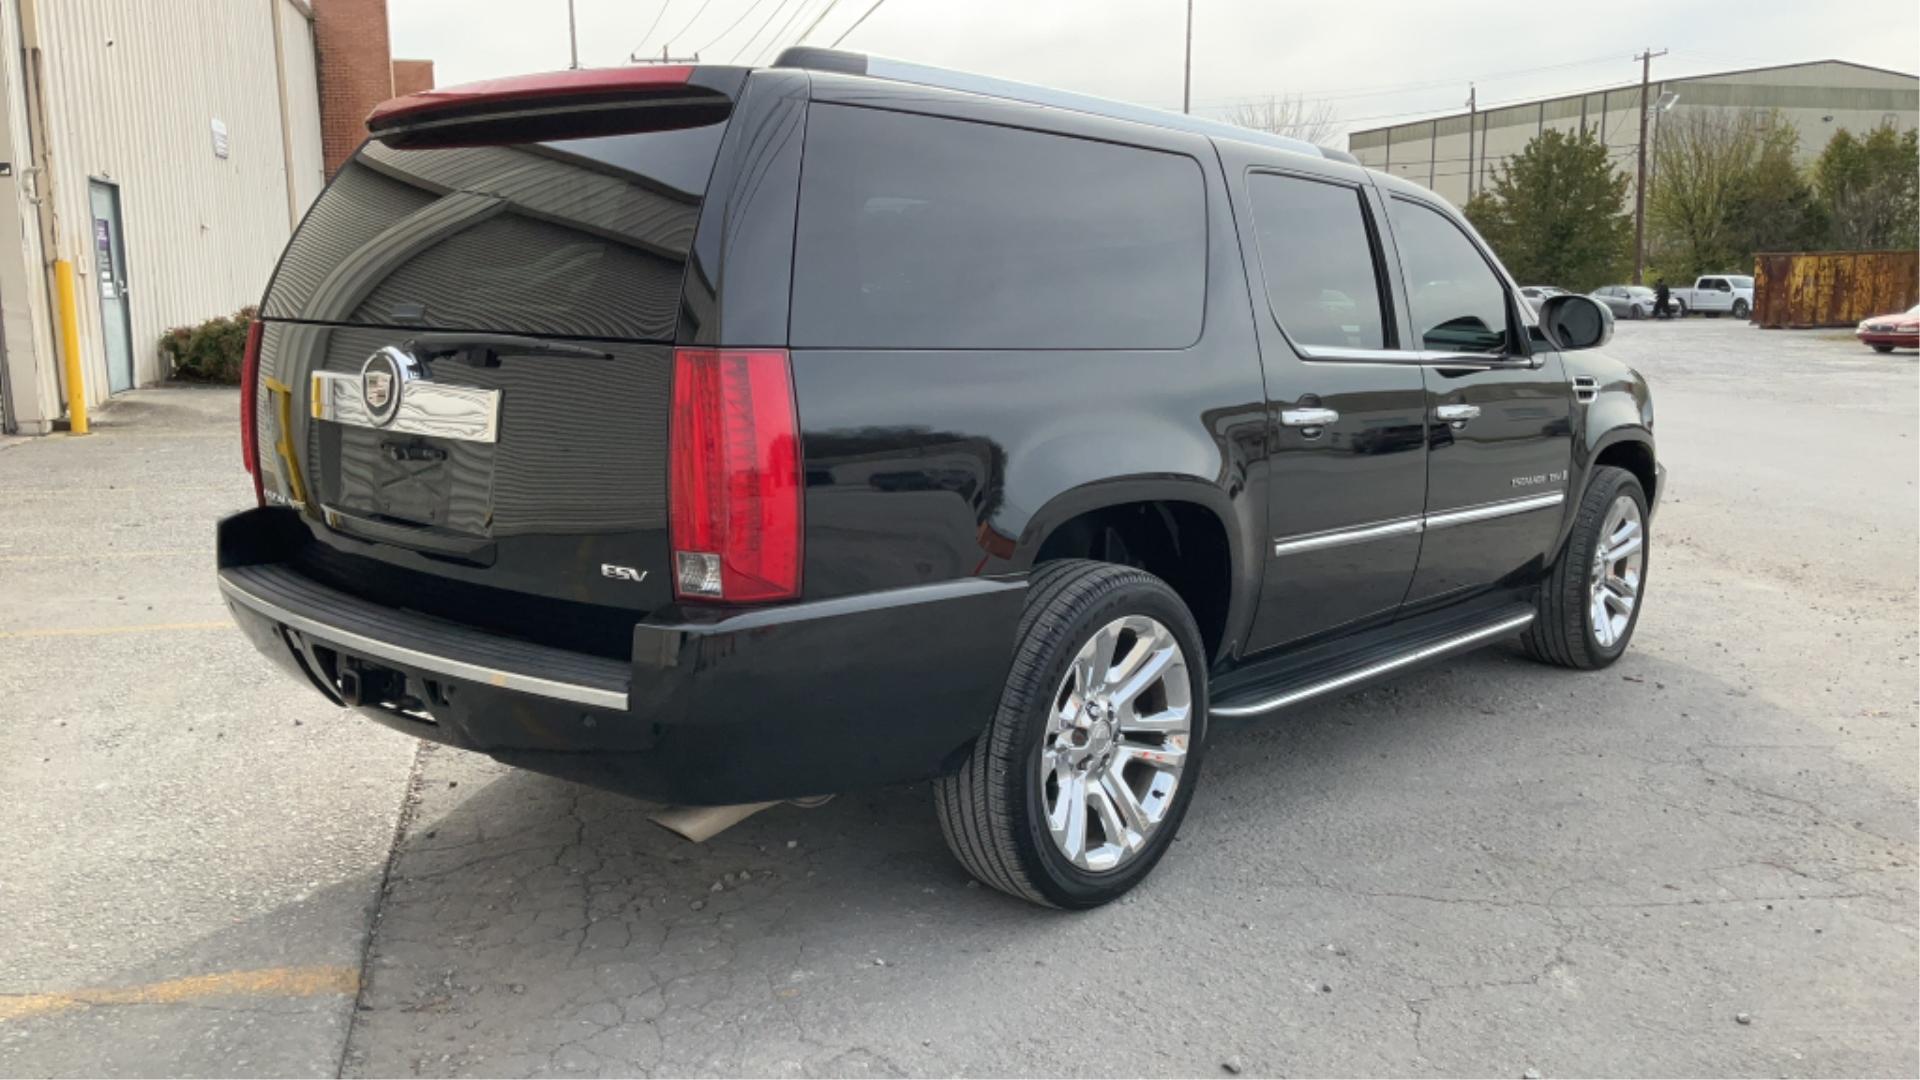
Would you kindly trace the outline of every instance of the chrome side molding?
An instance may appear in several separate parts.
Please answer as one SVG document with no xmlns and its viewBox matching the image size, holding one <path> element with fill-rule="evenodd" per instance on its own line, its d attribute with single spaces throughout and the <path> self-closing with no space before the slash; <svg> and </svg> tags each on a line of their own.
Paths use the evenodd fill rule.
<svg viewBox="0 0 1920 1080">
<path fill-rule="evenodd" d="M 1539 495 L 1478 505 L 1455 510 L 1329 531 L 1275 541 L 1272 554 L 1279 556 L 1353 543 L 1357 543 L 1482 521 L 1559 506 L 1565 501 L 1565 491 L 1557 491 Z"/>
<path fill-rule="evenodd" d="M 1534 613 L 1528 612 L 1415 649 L 1351 672 L 1279 694 L 1251 704 L 1210 707 L 1211 716 L 1240 717 L 1257 715 L 1279 709 L 1387 674 L 1393 671 L 1464 649 L 1482 642 L 1509 635 L 1523 629 L 1534 621 Z"/>
<path fill-rule="evenodd" d="M 1474 506 L 1425 516 L 1425 529 L 1430 530 L 1493 519 L 1500 517 L 1560 506 L 1565 500 L 1564 490 L 1546 494 Z"/>
<path fill-rule="evenodd" d="M 1415 517 L 1358 528 L 1337 530 L 1276 542 L 1273 553 L 1277 556 L 1421 532 L 1425 526 L 1421 518 Z"/>
</svg>

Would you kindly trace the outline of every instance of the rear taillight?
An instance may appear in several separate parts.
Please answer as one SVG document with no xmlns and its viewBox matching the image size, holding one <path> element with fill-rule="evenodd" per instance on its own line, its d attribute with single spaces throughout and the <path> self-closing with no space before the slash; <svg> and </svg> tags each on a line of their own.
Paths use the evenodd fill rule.
<svg viewBox="0 0 1920 1080">
<path fill-rule="evenodd" d="M 787 352 L 783 350 L 724 350 L 683 348 L 676 350 L 670 430 L 671 539 L 676 595 L 684 599 L 748 602 L 791 598 L 800 594 L 802 497 L 799 433 Z"/>
<path fill-rule="evenodd" d="M 263 324 L 257 317 L 249 324 L 240 376 L 241 436 L 244 466 L 252 478 L 257 505 L 264 505 L 263 485 L 258 460 L 258 404 L 256 400 Z"/>
</svg>

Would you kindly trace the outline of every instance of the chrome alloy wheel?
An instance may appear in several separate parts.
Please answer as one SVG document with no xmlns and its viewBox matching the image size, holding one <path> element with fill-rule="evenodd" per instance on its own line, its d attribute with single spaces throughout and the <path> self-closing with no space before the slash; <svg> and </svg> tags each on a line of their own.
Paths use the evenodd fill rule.
<svg viewBox="0 0 1920 1080">
<path fill-rule="evenodd" d="M 1054 697 L 1040 747 L 1038 766 L 1047 825 L 1057 849 L 1075 866 L 1091 872 L 1111 871 L 1136 857 L 1170 811 L 1187 756 L 1192 723 L 1191 684 L 1183 651 L 1170 629 L 1151 617 L 1130 615 L 1112 621 L 1097 631 L 1076 655 Z"/>
<path fill-rule="evenodd" d="M 1590 573 L 1589 620 L 1596 640 L 1602 648 L 1612 649 L 1627 632 L 1639 594 L 1643 575 L 1645 533 L 1638 503 L 1629 494 L 1616 496 L 1604 519 Z"/>
</svg>

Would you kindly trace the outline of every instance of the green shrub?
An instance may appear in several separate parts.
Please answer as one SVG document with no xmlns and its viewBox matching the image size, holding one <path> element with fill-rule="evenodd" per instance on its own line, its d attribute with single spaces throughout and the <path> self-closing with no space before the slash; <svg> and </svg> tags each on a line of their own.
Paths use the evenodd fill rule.
<svg viewBox="0 0 1920 1080">
<path fill-rule="evenodd" d="M 159 342 L 160 352 L 169 359 L 172 377 L 186 381 L 217 383 L 238 383 L 249 329 L 257 314 L 257 308 L 247 306 L 230 316 L 216 317 L 196 326 L 175 327 L 165 332 Z"/>
</svg>

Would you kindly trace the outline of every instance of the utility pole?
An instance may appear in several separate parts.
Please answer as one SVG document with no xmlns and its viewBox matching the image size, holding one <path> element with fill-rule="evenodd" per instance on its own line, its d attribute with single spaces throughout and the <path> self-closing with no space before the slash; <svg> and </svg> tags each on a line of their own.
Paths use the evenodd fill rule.
<svg viewBox="0 0 1920 1080">
<path fill-rule="evenodd" d="M 1640 114 L 1635 202 L 1634 249 L 1633 284 L 1642 284 L 1645 258 L 1645 196 L 1647 172 L 1647 145 L 1651 103 L 1648 98 L 1650 78 L 1650 60 L 1667 54 L 1666 48 L 1654 53 L 1650 46 L 1635 58 L 1642 61 L 1643 73 L 1639 106 Z"/>
<path fill-rule="evenodd" d="M 692 56 L 684 57 L 674 57 L 669 55 L 668 46 L 663 44 L 659 57 L 643 57 L 636 53 L 630 55 L 630 61 L 637 64 L 699 64 L 699 55 L 696 51 Z"/>
<path fill-rule="evenodd" d="M 1193 0 L 1187 0 L 1185 48 L 1185 66 L 1183 82 L 1183 114 L 1190 114 L 1191 67 L 1192 45 Z"/>
<path fill-rule="evenodd" d="M 575 15 L 575 0 L 568 0 L 569 35 L 570 39 L 570 53 L 571 57 L 569 69 L 576 70 L 580 67 L 578 54 L 577 33 L 577 25 Z"/>
<path fill-rule="evenodd" d="M 1475 192 L 1475 174 L 1477 170 L 1475 163 L 1475 129 L 1477 125 L 1477 90 L 1474 84 L 1470 82 L 1470 90 L 1467 102 L 1469 110 L 1468 145 L 1468 199 L 1471 200 Z"/>
</svg>

